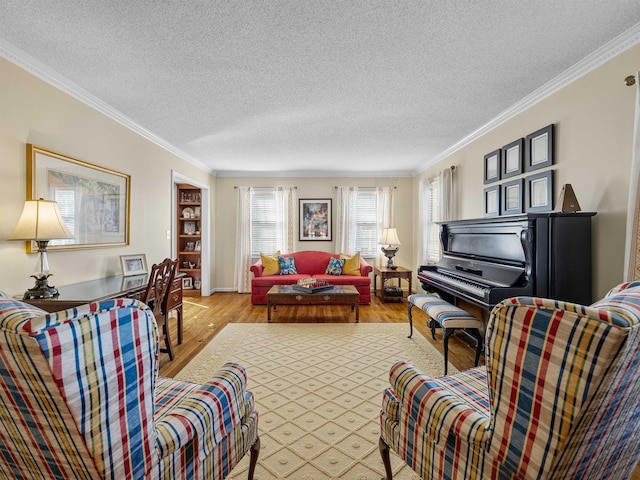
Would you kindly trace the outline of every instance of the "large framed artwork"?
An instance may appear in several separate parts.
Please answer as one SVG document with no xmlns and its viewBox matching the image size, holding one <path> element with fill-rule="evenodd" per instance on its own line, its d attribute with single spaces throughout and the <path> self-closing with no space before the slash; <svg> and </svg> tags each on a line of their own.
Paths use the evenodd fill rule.
<svg viewBox="0 0 640 480">
<path fill-rule="evenodd" d="M 59 240 L 50 240 L 48 250 L 56 250 L 121 246 L 129 244 L 130 187 L 130 176 L 113 170 L 98 166 L 29 144 L 27 144 L 27 196 L 29 200 L 41 198 L 56 201 L 62 217 L 74 238 Z M 38 250 L 34 242 L 28 242 L 28 251 L 33 252 Z"/>
<path fill-rule="evenodd" d="M 531 171 L 543 168 L 553 164 L 554 138 L 554 125 L 551 124 L 526 136 L 526 162 L 525 171 Z"/>
<path fill-rule="evenodd" d="M 299 241 L 332 241 L 332 199 L 299 199 Z"/>
</svg>

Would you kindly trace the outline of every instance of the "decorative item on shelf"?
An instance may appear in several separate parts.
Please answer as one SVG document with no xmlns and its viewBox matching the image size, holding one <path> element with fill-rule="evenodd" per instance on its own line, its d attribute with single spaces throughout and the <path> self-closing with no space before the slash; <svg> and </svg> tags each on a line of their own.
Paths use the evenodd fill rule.
<svg viewBox="0 0 640 480">
<path fill-rule="evenodd" d="M 201 287 L 201 281 L 199 280 L 195 280 L 193 283 L 194 288 L 196 289 L 200 289 Z"/>
<path fill-rule="evenodd" d="M 195 242 L 194 251 L 196 252 L 200 252 L 201 250 L 201 242 L 202 241 L 198 240 Z"/>
<path fill-rule="evenodd" d="M 51 275 L 47 258 L 47 246 L 49 241 L 55 239 L 74 238 L 61 216 L 55 201 L 40 199 L 26 201 L 20 218 L 16 226 L 9 236 L 7 240 L 27 240 L 36 242 L 39 257 L 35 273 L 31 276 L 35 279 L 35 286 L 25 292 L 23 299 L 58 298 L 59 292 L 55 287 L 48 284 L 48 279 Z"/>
<path fill-rule="evenodd" d="M 187 242 L 185 246 L 185 252 L 193 252 L 195 247 L 195 246 L 194 242 Z"/>
<path fill-rule="evenodd" d="M 196 222 L 194 221 L 185 221 L 184 224 L 184 230 L 183 230 L 185 235 L 192 235 L 196 233 Z"/>
<path fill-rule="evenodd" d="M 187 207 L 182 210 L 182 217 L 185 218 L 195 218 L 195 213 L 193 209 L 189 207 Z"/>
<path fill-rule="evenodd" d="M 183 289 L 193 289 L 193 281 L 192 277 L 184 277 L 183 280 Z"/>
<path fill-rule="evenodd" d="M 382 245 L 381 249 L 384 254 L 388 259 L 386 267 L 390 269 L 398 269 L 393 263 L 393 258 L 396 254 L 399 249 L 398 247 L 401 243 L 398 238 L 396 228 L 384 228 L 381 239 L 378 243 Z"/>
<path fill-rule="evenodd" d="M 561 212 L 576 212 L 581 211 L 581 209 L 576 196 L 574 192 L 571 184 L 564 184 L 561 190 L 559 198 L 559 203 L 561 207 Z"/>
</svg>

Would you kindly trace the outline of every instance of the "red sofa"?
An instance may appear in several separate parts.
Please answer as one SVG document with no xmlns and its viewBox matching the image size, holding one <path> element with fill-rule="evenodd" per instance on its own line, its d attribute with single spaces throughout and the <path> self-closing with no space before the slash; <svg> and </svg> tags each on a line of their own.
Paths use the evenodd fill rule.
<svg viewBox="0 0 640 480">
<path fill-rule="evenodd" d="M 253 305 L 267 304 L 267 293 L 273 285 L 284 285 L 295 284 L 299 279 L 312 277 L 319 280 L 323 280 L 335 285 L 354 285 L 358 291 L 360 304 L 371 304 L 371 281 L 369 274 L 374 268 L 365 260 L 360 257 L 360 276 L 352 275 L 327 275 L 325 272 L 331 257 L 339 257 L 340 255 L 327 252 L 308 250 L 280 255 L 284 257 L 293 257 L 298 274 L 286 275 L 275 274 L 275 275 L 262 276 L 263 270 L 262 260 L 259 260 L 250 267 L 253 277 L 251 281 L 251 300 Z"/>
</svg>

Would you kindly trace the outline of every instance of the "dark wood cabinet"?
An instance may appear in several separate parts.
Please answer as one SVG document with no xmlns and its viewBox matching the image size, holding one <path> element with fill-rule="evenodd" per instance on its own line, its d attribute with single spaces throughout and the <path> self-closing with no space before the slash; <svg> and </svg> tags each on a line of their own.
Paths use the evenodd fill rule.
<svg viewBox="0 0 640 480">
<path fill-rule="evenodd" d="M 177 226 L 178 230 L 177 234 L 178 271 L 184 273 L 183 282 L 183 291 L 186 296 L 197 296 L 201 295 L 202 227 L 201 219 L 202 195 L 201 189 L 187 184 L 177 184 L 177 191 L 178 219 Z"/>
</svg>

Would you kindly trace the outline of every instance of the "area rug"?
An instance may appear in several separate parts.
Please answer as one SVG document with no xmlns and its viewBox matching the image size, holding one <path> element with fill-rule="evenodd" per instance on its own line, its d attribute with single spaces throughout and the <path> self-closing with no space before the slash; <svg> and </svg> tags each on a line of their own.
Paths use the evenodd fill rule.
<svg viewBox="0 0 640 480">
<path fill-rule="evenodd" d="M 259 416 L 259 430 L 261 449 L 255 476 L 256 480 L 290 479 L 303 480 L 345 479 L 352 480 L 378 480 L 383 476 L 384 468 L 378 451 L 379 419 L 383 391 L 389 384 L 389 369 L 397 360 L 407 360 L 430 376 L 439 377 L 443 371 L 443 357 L 415 328 L 412 339 L 406 338 L 410 327 L 404 324 L 248 324 L 228 324 L 175 378 L 203 382 L 225 362 L 234 360 L 246 367 L 248 375 L 248 389 L 253 392 Z M 392 452 L 394 479 L 413 480 L 419 477 Z M 248 459 L 248 454 L 227 478 L 237 480 L 246 478 Z M 457 371 L 450 363 L 449 372 Z"/>
</svg>

